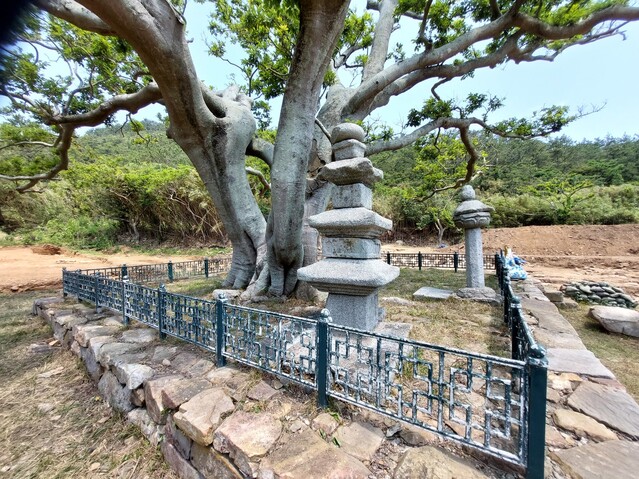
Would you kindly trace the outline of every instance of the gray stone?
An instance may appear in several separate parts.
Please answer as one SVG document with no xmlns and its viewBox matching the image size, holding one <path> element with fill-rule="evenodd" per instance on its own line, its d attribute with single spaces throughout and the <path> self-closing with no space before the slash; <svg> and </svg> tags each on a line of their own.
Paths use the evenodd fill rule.
<svg viewBox="0 0 639 479">
<path fill-rule="evenodd" d="M 384 233 L 392 229 L 392 221 L 383 217 L 367 208 L 348 208 L 331 210 L 309 217 L 309 226 L 317 229 L 322 235 L 330 237 L 359 238 L 376 239 Z"/>
<path fill-rule="evenodd" d="M 190 372 L 190 370 L 200 359 L 199 357 L 191 353 L 185 352 L 180 352 L 171 362 L 171 366 L 176 370 L 181 373 L 186 374 Z"/>
<path fill-rule="evenodd" d="M 598 441 L 617 440 L 616 434 L 599 422 L 584 414 L 570 410 L 561 408 L 555 410 L 553 414 L 553 418 L 556 425 L 561 428 L 572 432 L 581 437 L 586 435 Z"/>
<path fill-rule="evenodd" d="M 210 445 L 214 439 L 213 435 L 216 430 L 224 418 L 234 410 L 233 402 L 223 389 L 219 388 L 212 388 L 203 391 L 193 397 L 188 401 L 181 405 L 179 411 L 175 414 L 173 418 L 177 426 L 189 437 L 194 441 L 204 446 Z"/>
<path fill-rule="evenodd" d="M 482 234 L 480 228 L 472 228 L 464 230 L 465 238 L 465 249 L 466 271 L 466 286 L 470 288 L 481 288 L 485 287 L 485 281 L 483 259 Z"/>
<path fill-rule="evenodd" d="M 192 458 L 192 464 L 206 479 L 244 479 L 241 474 L 227 457 L 217 452 L 211 447 L 202 446 L 194 442 L 191 450 Z"/>
<path fill-rule="evenodd" d="M 555 303 L 559 303 L 563 302 L 564 298 L 564 296 L 562 292 L 557 290 L 546 290 L 545 289 L 544 294 L 551 302 Z"/>
<path fill-rule="evenodd" d="M 161 441 L 164 431 L 164 427 L 156 424 L 145 409 L 141 408 L 137 408 L 130 411 L 127 415 L 127 420 L 138 427 L 142 433 L 153 446 L 157 446 Z"/>
<path fill-rule="evenodd" d="M 282 422 L 268 413 L 253 413 L 242 411 L 237 411 L 226 419 L 215 432 L 213 445 L 215 449 L 219 452 L 228 454 L 242 473 L 250 477 L 257 473 L 256 462 L 270 451 L 280 437 L 282 430 Z"/>
<path fill-rule="evenodd" d="M 639 407 L 632 397 L 624 391 L 603 385 L 595 384 L 585 380 L 568 399 L 568 405 L 574 409 L 583 413 L 616 430 L 633 437 L 639 440 Z"/>
<path fill-rule="evenodd" d="M 80 324 L 73 327 L 73 337 L 78 342 L 81 347 L 87 347 L 90 339 L 99 336 L 107 336 L 116 334 L 123 326 L 107 326 L 91 324 Z"/>
<path fill-rule="evenodd" d="M 371 186 L 378 181 L 383 180 L 383 172 L 373 166 L 369 159 L 361 157 L 346 159 L 339 161 L 335 161 L 323 167 L 318 176 L 319 179 L 327 181 L 337 185 L 347 185 L 357 183 L 362 183 L 368 186 Z"/>
<path fill-rule="evenodd" d="M 189 377 L 200 377 L 204 376 L 210 372 L 214 367 L 213 362 L 205 359 L 200 359 L 194 363 L 186 373 Z"/>
<path fill-rule="evenodd" d="M 372 193 L 372 189 L 362 183 L 353 183 L 355 184 L 337 186 L 334 188 L 331 199 L 332 203 L 334 209 L 361 207 L 371 209 L 373 204 Z"/>
<path fill-rule="evenodd" d="M 365 136 L 365 132 L 363 128 L 357 124 L 353 123 L 342 123 L 332 128 L 330 140 L 332 144 L 335 144 L 348 139 L 354 139 L 364 143 Z"/>
<path fill-rule="evenodd" d="M 547 351 L 548 367 L 550 371 L 565 372 L 572 372 L 580 375 L 591 376 L 595 376 L 613 379 L 615 378 L 612 372 L 599 361 L 592 352 L 586 349 L 577 349 L 549 348 Z"/>
<path fill-rule="evenodd" d="M 168 411 L 163 402 L 162 392 L 170 383 L 180 381 L 183 376 L 175 375 L 171 375 L 149 380 L 144 385 L 145 400 L 148 413 L 155 422 L 159 424 L 165 424 Z"/>
<path fill-rule="evenodd" d="M 475 468 L 470 461 L 457 457 L 446 451 L 430 446 L 426 446 L 418 448 L 411 448 L 403 455 L 398 464 L 393 475 L 393 479 L 445 479 L 461 478 L 468 479 L 488 479 L 488 476 Z"/>
<path fill-rule="evenodd" d="M 126 413 L 133 409 L 133 406 L 131 402 L 131 391 L 125 387 L 121 386 L 118 380 L 110 371 L 106 371 L 102 376 L 98 384 L 98 389 L 112 408 L 117 411 Z"/>
<path fill-rule="evenodd" d="M 562 302 L 557 304 L 558 308 L 563 309 L 575 309 L 578 307 L 578 303 L 572 299 L 567 297 L 565 297 Z"/>
<path fill-rule="evenodd" d="M 639 443 L 623 441 L 609 441 L 600 443 L 592 443 L 578 447 L 550 452 L 551 457 L 572 477 L 582 479 L 598 479 L 612 477 L 616 479 L 636 479 L 639 468 Z"/>
<path fill-rule="evenodd" d="M 452 291 L 437 288 L 429 287 L 422 287 L 413 294 L 413 298 L 416 300 L 421 300 L 438 299 L 445 300 L 451 297 L 453 293 Z"/>
<path fill-rule="evenodd" d="M 166 461 L 169 465 L 176 473 L 180 479 L 202 479 L 202 475 L 193 467 L 187 459 L 183 457 L 171 443 L 164 441 L 166 442 L 162 442 L 161 449 L 163 455 Z"/>
<path fill-rule="evenodd" d="M 176 409 L 189 400 L 201 392 L 211 387 L 210 382 L 205 379 L 188 379 L 184 378 L 177 381 L 173 381 L 162 390 L 162 402 L 165 407 L 171 409 Z"/>
<path fill-rule="evenodd" d="M 193 441 L 182 432 L 176 425 L 171 415 L 169 415 L 164 429 L 166 440 L 172 444 L 184 458 L 191 458 L 191 453 Z"/>
<path fill-rule="evenodd" d="M 115 364 L 114 363 L 115 358 L 121 355 L 132 352 L 140 348 L 140 344 L 112 342 L 112 343 L 104 344 L 100 349 L 97 357 L 99 362 L 105 367 L 108 367 Z"/>
<path fill-rule="evenodd" d="M 399 268 L 387 264 L 380 260 L 351 260 L 332 258 L 327 258 L 298 270 L 298 276 L 300 280 L 308 282 L 319 290 L 337 294 L 361 296 L 369 295 L 392 281 L 399 275 Z"/>
<path fill-rule="evenodd" d="M 408 323 L 382 321 L 375 327 L 374 332 L 381 335 L 404 339 L 408 339 L 412 328 L 412 324 Z"/>
<path fill-rule="evenodd" d="M 457 291 L 456 294 L 459 298 L 467 299 L 479 302 L 484 302 L 494 304 L 498 304 L 500 301 L 499 297 L 493 289 L 488 287 L 465 287 L 467 288 L 462 288 Z"/>
<path fill-rule="evenodd" d="M 162 363 L 166 359 L 171 360 L 177 353 L 177 347 L 173 346 L 156 346 L 153 353 L 151 360 L 154 363 Z"/>
<path fill-rule="evenodd" d="M 349 159 L 363 157 L 366 150 L 366 146 L 363 142 L 353 139 L 349 139 L 333 144 L 332 148 L 334 156 L 335 162 L 337 162 Z"/>
<path fill-rule="evenodd" d="M 268 401 L 279 392 L 263 381 L 261 381 L 247 392 L 247 398 L 257 401 Z"/>
<path fill-rule="evenodd" d="M 595 319 L 607 330 L 611 332 L 623 334 L 635 337 L 639 337 L 639 312 L 624 308 L 608 306 L 597 306 L 590 308 L 589 315 Z"/>
<path fill-rule="evenodd" d="M 141 386 L 140 388 L 133 390 L 131 396 L 131 401 L 136 407 L 140 407 L 144 406 L 145 402 L 145 395 L 144 390 Z"/>
<path fill-rule="evenodd" d="M 351 425 L 340 427 L 334 435 L 343 450 L 350 455 L 362 461 L 369 461 L 375 452 L 382 444 L 384 437 L 383 431 L 367 423 L 353 422 Z"/>
<path fill-rule="evenodd" d="M 381 242 L 376 239 L 346 238 L 332 238 L 324 237 L 322 240 L 322 255 L 326 258 L 341 258 L 364 259 L 379 259 L 381 250 Z"/>
<path fill-rule="evenodd" d="M 223 385 L 233 390 L 244 388 L 250 381 L 250 376 L 245 372 L 232 365 L 227 365 L 227 366 L 211 370 L 206 376 L 206 379 L 213 385 Z"/>
<path fill-rule="evenodd" d="M 316 431 L 321 431 L 327 436 L 332 435 L 339 426 L 339 422 L 330 414 L 326 412 L 322 412 L 312 420 L 312 429 Z"/>
<path fill-rule="evenodd" d="M 282 446 L 278 448 L 261 462 L 262 470 L 272 470 L 277 477 L 284 478 L 327 479 L 367 479 L 371 473 L 360 461 L 347 454 L 337 447 L 327 443 L 315 432 L 307 428 L 302 428 L 302 432 L 288 435 L 282 442 Z"/>
<path fill-rule="evenodd" d="M 242 291 L 241 290 L 233 289 L 215 289 L 212 294 L 212 298 L 215 300 L 219 299 L 221 295 L 223 295 L 229 300 L 233 300 L 237 298 L 241 295 Z"/>
<path fill-rule="evenodd" d="M 124 384 L 130 391 L 138 388 L 146 381 L 152 378 L 155 372 L 151 367 L 142 364 L 130 363 L 121 363 L 114 366 L 116 376 L 120 383 Z"/>
<path fill-rule="evenodd" d="M 148 328 L 138 328 L 125 331 L 121 334 L 120 340 L 124 342 L 142 344 L 146 344 L 151 343 L 158 339 L 158 334 L 155 330 Z"/>
<path fill-rule="evenodd" d="M 333 323 L 367 331 L 373 330 L 378 323 L 378 305 L 377 293 L 370 294 L 366 296 L 355 296 L 343 294 L 337 294 L 330 292 L 325 307 L 330 311 Z"/>
</svg>

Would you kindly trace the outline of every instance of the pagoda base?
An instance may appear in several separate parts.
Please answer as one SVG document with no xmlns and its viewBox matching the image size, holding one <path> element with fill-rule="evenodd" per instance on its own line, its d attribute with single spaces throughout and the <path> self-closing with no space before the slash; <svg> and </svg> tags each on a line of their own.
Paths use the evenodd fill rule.
<svg viewBox="0 0 639 479">
<path fill-rule="evenodd" d="M 334 324 L 345 326 L 367 331 L 372 331 L 377 325 L 379 321 L 378 294 L 376 290 L 373 294 L 362 296 L 356 296 L 332 293 L 329 293 L 325 307 L 329 310 Z"/>
</svg>

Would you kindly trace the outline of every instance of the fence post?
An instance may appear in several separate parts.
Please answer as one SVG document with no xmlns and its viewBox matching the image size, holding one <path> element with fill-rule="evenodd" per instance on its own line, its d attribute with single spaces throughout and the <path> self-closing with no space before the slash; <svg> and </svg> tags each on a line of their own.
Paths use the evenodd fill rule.
<svg viewBox="0 0 639 479">
<path fill-rule="evenodd" d="M 531 346 L 527 363 L 529 375 L 528 376 L 529 384 L 528 388 L 529 394 L 528 417 L 528 450 L 527 471 L 526 478 L 531 479 L 544 479 L 545 449 L 546 405 L 547 371 L 548 362 L 545 349 L 540 345 L 536 344 Z"/>
<path fill-rule="evenodd" d="M 207 256 L 204 260 L 204 266 L 205 278 L 209 278 L 209 259 Z"/>
<path fill-rule="evenodd" d="M 510 326 L 510 305 L 514 297 L 512 294 L 512 290 L 509 277 L 507 268 L 503 268 L 503 273 L 504 277 L 501 285 L 501 289 L 503 302 L 504 314 L 504 322 Z"/>
<path fill-rule="evenodd" d="M 164 298 L 166 291 L 165 285 L 161 283 L 157 290 L 158 294 L 157 305 L 157 313 L 159 336 L 161 340 L 166 339 L 166 334 L 163 330 L 164 317 L 163 310 Z"/>
<path fill-rule="evenodd" d="M 316 380 L 318 395 L 317 401 L 320 408 L 326 408 L 328 405 L 327 395 L 328 355 L 328 325 L 332 320 L 328 309 L 322 309 L 320 316 L 317 322 L 317 349 L 316 372 Z"/>
<path fill-rule="evenodd" d="M 386 261 L 387 259 L 387 264 L 391 265 L 391 253 L 389 252 L 388 251 L 386 257 L 387 255 Z"/>
<path fill-rule="evenodd" d="M 98 291 L 99 285 L 98 281 L 99 277 L 97 271 L 94 275 L 94 289 L 95 297 L 94 295 L 95 301 L 94 300 L 95 306 L 95 312 L 98 313 L 99 305 L 99 295 Z"/>
<path fill-rule="evenodd" d="M 129 319 L 126 313 L 126 282 L 128 282 L 128 275 L 123 275 L 121 282 L 121 293 L 122 309 L 122 313 L 123 323 L 126 327 L 129 323 Z M 126 266 L 123 264 L 123 271 L 125 271 Z"/>
<path fill-rule="evenodd" d="M 458 271 L 459 263 L 459 256 L 458 252 L 454 252 L 453 256 L 454 270 L 456 272 Z"/>
<path fill-rule="evenodd" d="M 124 278 L 128 277 L 128 269 L 126 264 L 122 264 L 121 269 L 121 279 L 124 280 Z"/>
<path fill-rule="evenodd" d="M 498 265 L 499 259 L 500 261 L 500 257 L 499 253 L 495 253 L 494 258 L 495 266 L 495 270 L 497 271 L 499 270 Z"/>
<path fill-rule="evenodd" d="M 216 302 L 216 325 L 215 329 L 216 337 L 216 349 L 217 367 L 222 367 L 226 365 L 226 359 L 223 354 L 224 353 L 225 337 L 225 311 L 224 307 L 228 300 L 225 293 L 220 293 Z"/>
<path fill-rule="evenodd" d="M 509 326 L 511 339 L 511 359 L 521 360 L 519 352 L 519 343 L 521 340 L 520 321 L 524 320 L 521 313 L 521 299 L 517 296 L 512 296 L 508 302 L 507 306 L 508 308 L 508 316 L 505 320 Z"/>
<path fill-rule="evenodd" d="M 422 265 L 423 261 L 422 254 L 421 252 L 418 252 L 418 270 L 421 271 L 422 269 Z"/>
<path fill-rule="evenodd" d="M 168 265 L 168 280 L 169 282 L 173 282 L 173 264 L 171 260 L 169 260 Z"/>
<path fill-rule="evenodd" d="M 64 267 L 62 268 L 63 276 L 63 297 L 66 298 L 68 294 L 67 290 L 66 289 L 66 280 L 67 272 L 66 267 Z"/>
</svg>

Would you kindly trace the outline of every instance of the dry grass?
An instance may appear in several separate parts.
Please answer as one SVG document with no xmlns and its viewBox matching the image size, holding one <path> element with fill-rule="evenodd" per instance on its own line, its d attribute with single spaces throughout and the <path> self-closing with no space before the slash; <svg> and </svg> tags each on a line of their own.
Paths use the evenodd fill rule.
<svg viewBox="0 0 639 479">
<path fill-rule="evenodd" d="M 639 375 L 635 366 L 639 363 L 639 338 L 634 338 L 627 336 L 607 332 L 596 320 L 588 316 L 589 306 L 580 303 L 577 309 L 565 310 L 561 312 L 577 331 L 584 344 L 600 359 L 602 363 L 612 371 L 620 382 L 626 387 L 628 392 L 639 402 Z"/>
<path fill-rule="evenodd" d="M 69 352 L 58 347 L 46 348 L 47 343 L 52 340 L 50 327 L 42 320 L 30 315 L 32 301 L 47 294 L 40 292 L 0 296 L 0 421 L 0 477 L 31 478 L 103 477 L 108 478 L 177 478 L 166 466 L 160 453 L 143 438 L 136 427 L 130 425 L 121 417 L 114 414 L 98 395 L 97 388 L 89 379 L 80 361 Z M 33 343 L 44 347 L 45 352 L 31 352 Z M 49 373 L 51 377 L 38 377 L 44 373 Z"/>
</svg>

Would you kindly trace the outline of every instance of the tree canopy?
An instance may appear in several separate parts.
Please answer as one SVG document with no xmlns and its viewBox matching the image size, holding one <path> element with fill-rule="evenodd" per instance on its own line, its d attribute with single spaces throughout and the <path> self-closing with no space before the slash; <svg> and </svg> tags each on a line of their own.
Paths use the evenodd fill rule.
<svg viewBox="0 0 639 479">
<path fill-rule="evenodd" d="M 197 78 L 191 55 L 184 12 L 188 2 L 181 0 L 37 0 L 38 9 L 18 33 L 19 43 L 6 49 L 0 93 L 10 102 L 1 114 L 12 126 L 28 126 L 33 135 L 16 139 L 9 128 L 2 129 L 2 148 L 50 150 L 53 154 L 33 154 L 42 170 L 20 164 L 0 178 L 15 182 L 19 191 L 27 191 L 69 167 L 69 153 L 76 128 L 109 123 L 117 111 L 133 113 L 152 103 L 163 103 L 168 113 L 167 131 L 195 166 L 215 204 L 234 249 L 233 265 L 226 283 L 243 288 L 253 279 L 254 291 L 286 296 L 297 288 L 297 267 L 315 260 L 317 239 L 305 219 L 327 207 L 332 188 L 315 177 L 321 167 L 332 160 L 326 133 L 343 121 L 365 123 L 369 132 L 367 154 L 399 149 L 425 137 L 436 147 L 443 129 L 455 132 L 463 153 L 465 173 L 453 183 L 457 185 L 470 181 L 482 156 L 473 143 L 471 128 L 479 128 L 500 137 L 529 138 L 555 132 L 578 116 L 562 106 L 545 107 L 530 117 L 491 123 L 491 113 L 502 106 L 504 100 L 484 93 L 471 93 L 462 101 L 441 97 L 439 86 L 456 79 L 470 79 L 476 71 L 509 62 L 551 61 L 567 49 L 621 33 L 628 22 L 639 19 L 639 9 L 622 0 L 537 1 L 507 0 L 369 0 L 363 13 L 350 9 L 348 0 L 311 1 L 225 0 L 211 2 L 210 48 L 213 55 L 236 64 L 244 79 L 239 86 L 216 92 Z M 419 84 L 431 85 L 431 95 L 408 113 L 404 129 L 397 133 L 386 127 L 366 123 L 374 112 Z M 272 208 L 268 221 L 262 216 L 245 175 L 245 153 L 261 159 L 270 169 Z M 268 110 L 266 101 L 280 95 L 283 99 L 274 145 L 257 136 L 256 118 L 264 123 Z M 393 33 L 411 23 L 417 28 L 410 46 L 394 42 Z M 240 60 L 225 57 L 229 41 L 239 44 L 246 53 Z M 51 70 L 48 57 L 66 63 L 68 73 Z"/>
</svg>

